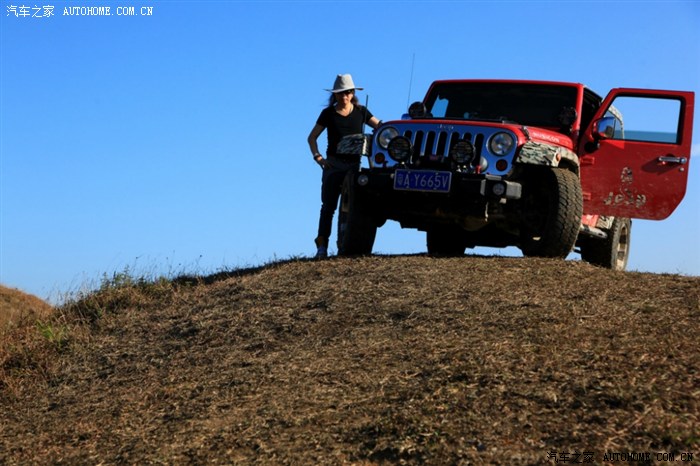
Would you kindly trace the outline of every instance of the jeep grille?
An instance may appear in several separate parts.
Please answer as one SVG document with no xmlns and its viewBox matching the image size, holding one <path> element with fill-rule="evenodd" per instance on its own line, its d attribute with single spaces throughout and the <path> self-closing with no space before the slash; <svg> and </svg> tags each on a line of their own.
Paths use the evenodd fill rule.
<svg viewBox="0 0 700 466">
<path fill-rule="evenodd" d="M 409 129 L 403 132 L 403 136 L 407 137 L 411 142 L 414 148 L 414 157 L 423 157 L 427 155 L 437 157 L 448 157 L 451 149 L 459 140 L 463 139 L 472 143 L 475 147 L 476 153 L 476 157 L 480 157 L 482 148 L 484 143 L 484 135 L 480 133 L 474 133 L 467 131 L 427 130 L 419 130 L 413 131 Z"/>
<path fill-rule="evenodd" d="M 467 125 L 426 123 L 418 124 L 401 121 L 385 123 L 389 126 L 393 126 L 399 133 L 410 141 L 413 147 L 413 157 L 408 164 L 415 164 L 420 161 L 421 165 L 429 161 L 434 163 L 447 162 L 452 147 L 460 140 L 466 140 L 473 144 L 475 151 L 474 165 L 478 165 L 481 157 L 485 159 L 487 166 L 485 173 L 503 175 L 509 171 L 515 154 L 515 146 L 510 153 L 503 157 L 497 157 L 489 152 L 487 146 L 489 139 L 493 134 L 504 131 L 513 133 L 502 127 L 478 126 Z M 388 155 L 386 151 L 380 148 L 375 140 L 370 161 L 371 166 L 381 166 L 390 167 L 397 164 Z M 508 162 L 506 170 L 496 170 L 496 162 L 500 159 L 504 159 Z M 380 164 L 375 163 L 377 153 L 383 153 L 387 162 Z"/>
</svg>

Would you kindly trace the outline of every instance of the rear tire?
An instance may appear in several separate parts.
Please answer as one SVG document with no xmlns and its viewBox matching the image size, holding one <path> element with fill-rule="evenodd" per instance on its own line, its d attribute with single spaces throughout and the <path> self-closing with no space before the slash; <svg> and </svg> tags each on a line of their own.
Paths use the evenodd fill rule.
<svg viewBox="0 0 700 466">
<path fill-rule="evenodd" d="M 581 245 L 581 259 L 594 265 L 614 270 L 622 271 L 626 269 L 628 261 L 631 241 L 631 229 L 632 223 L 629 218 L 616 218 L 613 221 L 611 228 L 603 230 L 609 235 L 606 239 L 592 238 L 586 238 Z"/>
<path fill-rule="evenodd" d="M 530 170 L 523 184 L 523 197 L 520 248 L 525 256 L 564 258 L 572 251 L 577 238 L 583 212 L 583 203 L 580 182 L 576 174 L 567 170 L 555 168 L 538 168 Z"/>
<path fill-rule="evenodd" d="M 345 177 L 341 193 L 340 206 L 338 217 L 338 256 L 370 255 L 372 251 L 378 225 L 371 215 L 366 201 L 355 183 L 356 173 L 352 172 Z"/>
</svg>

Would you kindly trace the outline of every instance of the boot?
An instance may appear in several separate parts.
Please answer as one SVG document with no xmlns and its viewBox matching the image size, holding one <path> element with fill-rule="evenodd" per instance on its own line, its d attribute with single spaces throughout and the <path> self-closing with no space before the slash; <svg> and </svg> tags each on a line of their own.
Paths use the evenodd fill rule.
<svg viewBox="0 0 700 466">
<path fill-rule="evenodd" d="M 320 236 L 315 239 L 315 243 L 317 248 L 317 252 L 315 256 L 316 259 L 326 259 L 328 256 L 328 239 Z"/>
</svg>

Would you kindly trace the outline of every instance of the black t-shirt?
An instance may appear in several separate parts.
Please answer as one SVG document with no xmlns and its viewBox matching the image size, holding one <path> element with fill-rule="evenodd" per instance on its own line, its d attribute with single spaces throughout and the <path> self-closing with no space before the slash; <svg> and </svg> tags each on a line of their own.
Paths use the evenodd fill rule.
<svg viewBox="0 0 700 466">
<path fill-rule="evenodd" d="M 368 124 L 373 115 L 366 107 L 359 105 L 355 105 L 352 112 L 346 116 L 342 116 L 335 111 L 335 107 L 327 107 L 321 113 L 316 123 L 327 129 L 328 148 L 326 152 L 327 156 L 332 156 L 336 154 L 336 148 L 342 137 L 354 134 L 363 134 L 364 124 Z"/>
</svg>

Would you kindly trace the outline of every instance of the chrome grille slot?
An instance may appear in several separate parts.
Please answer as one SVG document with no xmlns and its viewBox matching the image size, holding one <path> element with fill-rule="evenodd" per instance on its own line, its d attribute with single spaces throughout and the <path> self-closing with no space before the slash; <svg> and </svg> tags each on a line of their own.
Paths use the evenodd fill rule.
<svg viewBox="0 0 700 466">
<path fill-rule="evenodd" d="M 435 153 L 436 135 L 435 131 L 428 131 L 424 147 L 422 149 L 419 153 L 421 157 L 425 156 L 428 150 L 431 154 Z"/>
<path fill-rule="evenodd" d="M 474 141 L 473 140 L 473 144 L 475 148 L 475 152 L 477 160 L 482 154 L 482 149 L 484 142 L 485 138 L 483 134 L 479 133 L 480 134 L 477 134 Z"/>
<path fill-rule="evenodd" d="M 436 143 L 436 147 L 433 153 L 437 155 L 442 156 L 446 155 L 447 139 L 449 134 L 446 132 L 439 132 Z"/>
<path fill-rule="evenodd" d="M 414 157 L 418 157 L 422 155 L 424 148 L 424 135 L 423 131 L 418 130 L 415 134 L 415 139 L 412 141 L 414 149 L 413 153 Z"/>
</svg>

